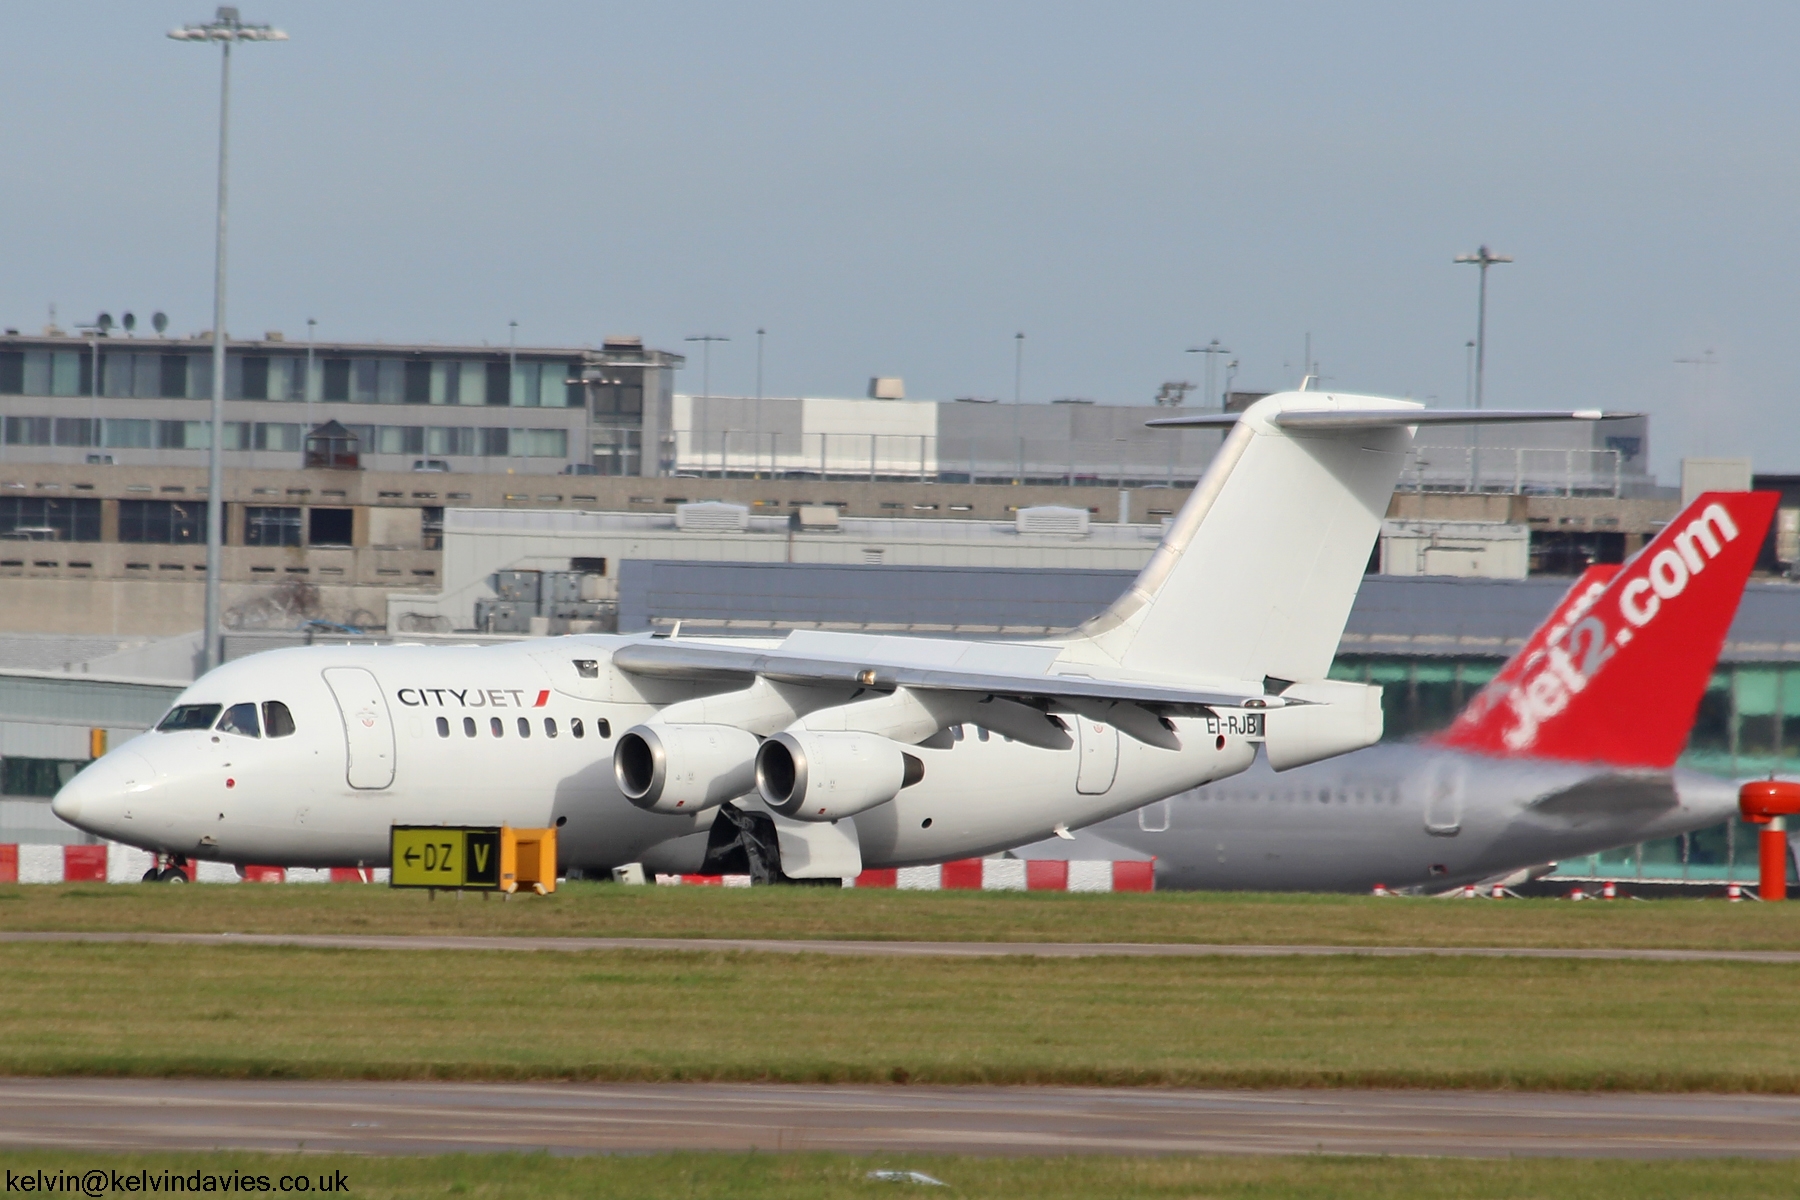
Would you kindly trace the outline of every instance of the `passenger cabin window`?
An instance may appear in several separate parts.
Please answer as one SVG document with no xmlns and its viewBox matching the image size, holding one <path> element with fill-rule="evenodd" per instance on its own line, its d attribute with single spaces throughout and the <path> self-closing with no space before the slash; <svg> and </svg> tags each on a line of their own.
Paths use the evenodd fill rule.
<svg viewBox="0 0 1800 1200">
<path fill-rule="evenodd" d="M 554 718 L 545 717 L 544 722 L 544 730 L 547 737 L 554 738 L 558 736 L 557 724 Z"/>
<path fill-rule="evenodd" d="M 583 721 L 577 717 L 570 719 L 570 729 L 571 735 L 575 738 L 580 739 L 585 737 L 585 733 Z"/>
<path fill-rule="evenodd" d="M 267 737 L 274 738 L 289 736 L 296 732 L 296 726 L 290 711 L 284 702 L 270 701 L 263 704 L 262 709 L 264 730 Z"/>
<path fill-rule="evenodd" d="M 436 727 L 438 734 L 441 738 L 448 738 L 450 735 L 450 728 L 448 718 L 440 716 L 435 721 Z"/>
<path fill-rule="evenodd" d="M 253 703 L 239 703 L 227 708 L 217 724 L 217 728 L 220 732 L 231 733 L 253 738 L 260 738 L 261 734 L 257 713 L 257 706 Z"/>
<path fill-rule="evenodd" d="M 170 711 L 157 726 L 158 731 L 168 732 L 210 729 L 222 710 L 222 706 L 217 704 L 178 705 Z"/>
<path fill-rule="evenodd" d="M 504 724 L 502 719 L 498 717 L 494 717 L 490 719 L 490 726 L 491 732 L 494 737 L 499 738 L 504 736 Z"/>
<path fill-rule="evenodd" d="M 531 736 L 531 725 L 529 719 L 524 717 L 517 718 L 517 724 L 520 737 L 527 738 Z"/>
<path fill-rule="evenodd" d="M 610 722 L 603 718 L 596 721 L 596 732 L 599 737 L 603 739 L 609 739 L 611 735 L 610 732 Z"/>
<path fill-rule="evenodd" d="M 470 738 L 477 736 L 477 724 L 475 719 L 471 717 L 465 717 L 463 720 L 463 727 L 465 735 Z"/>
</svg>

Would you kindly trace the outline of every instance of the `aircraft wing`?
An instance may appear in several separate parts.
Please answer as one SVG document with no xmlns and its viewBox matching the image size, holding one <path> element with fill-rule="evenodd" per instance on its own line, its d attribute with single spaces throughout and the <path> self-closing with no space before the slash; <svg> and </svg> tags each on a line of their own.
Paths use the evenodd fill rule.
<svg viewBox="0 0 1800 1200">
<path fill-rule="evenodd" d="M 1644 414 L 1593 409 L 1573 410 L 1523 410 L 1467 409 L 1455 410 L 1334 408 L 1313 410 L 1291 409 L 1270 414 L 1269 420 L 1280 428 L 1300 431 L 1390 427 L 1544 422 L 1549 421 L 1594 421 L 1633 418 Z M 1154 419 L 1145 423 L 1151 427 L 1226 428 L 1236 424 L 1241 413 L 1201 413 L 1184 416 Z"/>
<path fill-rule="evenodd" d="M 1100 679 L 1085 675 L 1037 674 L 818 656 L 769 647 L 711 646 L 684 641 L 660 639 L 622 646 L 613 653 L 613 665 L 629 674 L 689 680 L 766 678 L 781 683 L 864 687 L 888 692 L 898 687 L 983 694 L 1024 700 L 1088 703 L 1113 701 L 1140 705 L 1163 715 L 1210 715 L 1213 707 L 1243 707 L 1248 699 L 1271 709 L 1285 704 L 1279 697 L 1233 691 L 1186 688 L 1147 682 Z"/>
</svg>

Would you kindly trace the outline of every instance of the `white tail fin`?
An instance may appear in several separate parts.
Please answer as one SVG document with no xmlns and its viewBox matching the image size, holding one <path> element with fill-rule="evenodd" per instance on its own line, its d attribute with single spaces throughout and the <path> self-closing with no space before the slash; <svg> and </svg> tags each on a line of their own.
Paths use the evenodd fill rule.
<svg viewBox="0 0 1800 1200">
<path fill-rule="evenodd" d="M 1270 395 L 1243 412 L 1144 571 L 1115 603 L 1076 632 L 1122 668 L 1154 674 L 1238 680 L 1316 681 L 1326 677 L 1413 435 L 1402 419 L 1422 408 L 1408 401 L 1310 392 Z M 1352 426 L 1281 426 L 1276 419 L 1287 410 L 1360 416 Z"/>
</svg>

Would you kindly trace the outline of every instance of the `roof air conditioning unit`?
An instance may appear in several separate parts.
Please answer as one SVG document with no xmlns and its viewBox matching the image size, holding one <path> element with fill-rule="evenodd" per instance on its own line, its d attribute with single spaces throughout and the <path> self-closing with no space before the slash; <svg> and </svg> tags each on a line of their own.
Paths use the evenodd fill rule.
<svg viewBox="0 0 1800 1200">
<path fill-rule="evenodd" d="M 870 379 L 868 394 L 870 399 L 885 400 L 905 400 L 903 379 L 899 377 L 875 377 Z"/>
<path fill-rule="evenodd" d="M 748 506 L 716 501 L 706 501 L 678 505 L 675 511 L 677 528 L 683 531 L 706 532 L 742 532 L 748 528 L 749 512 Z"/>
<path fill-rule="evenodd" d="M 1019 509 L 1016 514 L 1016 531 L 1023 535 L 1046 535 L 1087 536 L 1090 514 L 1083 508 L 1056 506 L 1035 506 Z"/>
</svg>

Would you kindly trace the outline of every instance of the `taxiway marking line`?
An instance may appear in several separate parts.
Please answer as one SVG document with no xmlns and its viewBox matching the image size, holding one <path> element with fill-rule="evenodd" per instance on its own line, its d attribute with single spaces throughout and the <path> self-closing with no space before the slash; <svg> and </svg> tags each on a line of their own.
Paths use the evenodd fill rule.
<svg viewBox="0 0 1800 1200">
<path fill-rule="evenodd" d="M 891 957 L 1022 957 L 1055 958 L 1118 957 L 1463 957 L 1563 959 L 1662 962 L 1732 962 L 1783 965 L 1800 964 L 1800 951 L 1624 948 L 1497 947 L 1163 943 L 1114 943 L 737 939 L 632 937 L 514 937 L 441 935 L 265 934 L 83 931 L 0 931 L 0 943 L 135 943 L 164 945 L 263 946 L 328 949 L 594 952 L 598 951 L 723 952 L 810 954 Z"/>
</svg>

